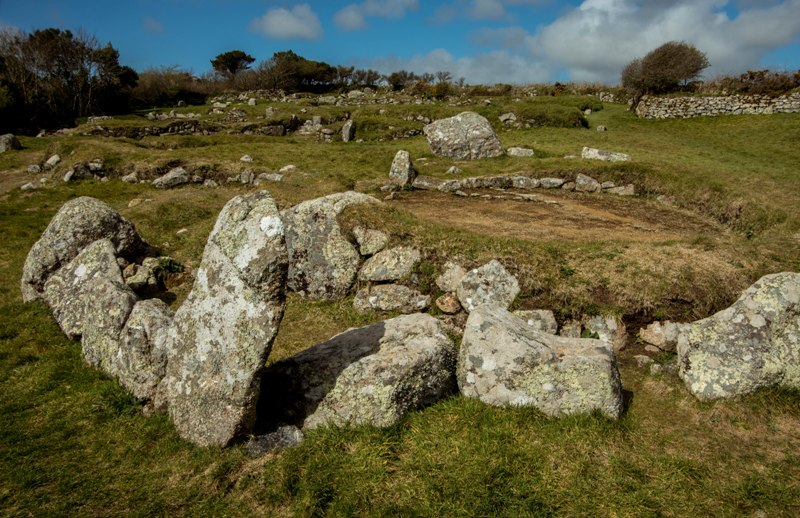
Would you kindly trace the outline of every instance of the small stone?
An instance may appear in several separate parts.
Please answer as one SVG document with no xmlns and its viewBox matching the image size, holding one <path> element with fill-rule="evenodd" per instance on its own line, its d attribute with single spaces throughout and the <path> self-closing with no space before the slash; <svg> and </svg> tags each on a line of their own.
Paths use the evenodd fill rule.
<svg viewBox="0 0 800 518">
<path fill-rule="evenodd" d="M 211 179 L 207 179 L 203 181 L 203 186 L 208 187 L 216 187 L 219 185 L 218 184 L 215 180 Z"/>
<path fill-rule="evenodd" d="M 576 183 L 574 182 L 567 182 L 562 185 L 562 190 L 569 191 L 574 191 L 576 187 Z"/>
<path fill-rule="evenodd" d="M 286 173 L 291 173 L 296 172 L 297 168 L 294 164 L 289 164 L 284 166 L 279 169 L 279 173 L 288 174 Z"/>
<path fill-rule="evenodd" d="M 430 305 L 430 296 L 424 295 L 418 291 L 403 285 L 389 284 L 384 284 L 360 289 L 354 299 L 354 308 L 359 312 L 376 311 L 393 311 L 405 314 L 418 313 L 427 309 Z"/>
<path fill-rule="evenodd" d="M 253 162 L 253 158 L 251 156 L 246 154 L 247 155 L 243 155 L 240 159 L 241 162 L 245 162 L 250 163 L 248 162 Z"/>
<path fill-rule="evenodd" d="M 36 185 L 31 182 L 27 182 L 19 188 L 23 191 L 31 191 L 36 189 Z"/>
<path fill-rule="evenodd" d="M 459 174 L 462 172 L 461 169 L 454 165 L 455 166 L 451 166 L 446 172 L 448 174 Z"/>
<path fill-rule="evenodd" d="M 245 446 L 248 454 L 252 456 L 259 456 L 271 453 L 275 453 L 297 445 L 303 440 L 304 436 L 302 431 L 295 426 L 290 425 L 280 427 L 275 431 L 268 434 L 255 436 L 248 440 Z"/>
<path fill-rule="evenodd" d="M 619 161 L 630 161 L 630 156 L 626 154 L 593 148 L 588 147 L 584 147 L 580 156 L 584 159 L 590 159 L 608 161 L 614 162 Z"/>
<path fill-rule="evenodd" d="M 591 193 L 601 191 L 601 185 L 598 181 L 593 178 L 581 173 L 576 176 L 575 185 L 575 190 L 579 192 L 587 192 Z"/>
<path fill-rule="evenodd" d="M 635 196 L 635 188 L 633 184 L 627 184 L 629 185 L 619 187 L 615 187 L 611 188 L 605 191 L 611 194 L 615 194 L 621 196 Z"/>
<path fill-rule="evenodd" d="M 537 179 L 526 176 L 512 176 L 513 187 L 516 189 L 526 190 L 530 190 L 538 188 L 541 182 Z"/>
<path fill-rule="evenodd" d="M 138 177 L 136 173 L 137 172 L 134 172 L 127 175 L 121 177 L 121 181 L 128 183 L 134 184 L 138 182 Z"/>
<path fill-rule="evenodd" d="M 506 152 L 508 156 L 513 157 L 526 158 L 535 156 L 534 150 L 526 148 L 518 147 L 512 147 L 508 148 Z"/>
<path fill-rule="evenodd" d="M 505 309 L 509 307 L 519 293 L 519 285 L 517 279 L 512 275 L 495 259 L 481 267 L 472 270 L 463 277 L 456 291 L 462 307 L 469 312 L 482 305 L 494 305 Z"/>
<path fill-rule="evenodd" d="M 6 134 L 0 135 L 0 154 L 10 150 L 18 150 L 23 148 L 17 137 L 10 133 Z"/>
<path fill-rule="evenodd" d="M 157 188 L 170 188 L 187 183 L 191 180 L 189 174 L 183 167 L 177 167 L 172 169 L 164 175 L 152 181 L 152 184 Z"/>
<path fill-rule="evenodd" d="M 598 125 L 596 129 L 599 132 L 604 132 L 608 131 L 608 128 L 604 125 Z"/>
<path fill-rule="evenodd" d="M 359 280 L 376 282 L 385 281 L 393 281 L 402 279 L 410 275 L 414 267 L 419 263 L 421 256 L 418 250 L 410 247 L 397 247 L 385 250 L 376 254 L 365 262 L 358 275 Z"/>
<path fill-rule="evenodd" d="M 601 184 L 601 189 L 606 190 L 611 189 L 615 187 L 615 183 L 611 181 L 606 181 Z"/>
<path fill-rule="evenodd" d="M 455 293 L 446 293 L 436 299 L 435 303 L 438 308 L 444 313 L 450 315 L 460 312 L 462 308 Z"/>
<path fill-rule="evenodd" d="M 32 174 L 37 174 L 41 172 L 41 168 L 40 166 L 36 164 L 32 164 L 27 167 L 27 173 Z"/>
<path fill-rule="evenodd" d="M 442 291 L 449 292 L 456 292 L 462 280 L 467 272 L 463 267 L 456 263 L 451 261 L 447 261 L 444 266 L 444 272 L 436 279 L 435 283 Z"/>
<path fill-rule="evenodd" d="M 61 161 L 61 157 L 57 154 L 54 154 L 48 158 L 44 165 L 45 170 L 46 169 L 51 169 L 55 167 Z"/>
</svg>

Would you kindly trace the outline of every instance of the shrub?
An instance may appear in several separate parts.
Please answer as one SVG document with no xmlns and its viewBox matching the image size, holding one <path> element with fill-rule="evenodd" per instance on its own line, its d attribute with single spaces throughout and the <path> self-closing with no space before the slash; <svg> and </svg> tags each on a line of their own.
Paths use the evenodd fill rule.
<svg viewBox="0 0 800 518">
<path fill-rule="evenodd" d="M 763 95 L 776 96 L 784 94 L 800 88 L 800 70 L 792 72 L 784 71 L 772 71 L 765 69 L 764 70 L 750 71 L 735 77 L 731 76 L 724 76 L 708 83 L 703 86 L 703 91 L 713 93 L 758 94 Z"/>
<path fill-rule="evenodd" d="M 678 90 L 697 78 L 702 71 L 709 66 L 708 58 L 694 46 L 686 43 L 673 41 L 666 43 L 650 52 L 642 58 L 637 58 L 624 67 L 621 73 L 621 85 L 632 95 L 634 107 L 643 95 L 669 93 Z"/>
</svg>

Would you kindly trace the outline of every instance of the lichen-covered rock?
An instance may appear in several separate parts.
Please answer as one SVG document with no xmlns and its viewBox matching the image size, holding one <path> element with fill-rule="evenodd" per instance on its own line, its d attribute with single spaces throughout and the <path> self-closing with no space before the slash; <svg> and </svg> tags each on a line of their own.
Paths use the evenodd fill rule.
<svg viewBox="0 0 800 518">
<path fill-rule="evenodd" d="M 359 247 L 359 251 L 362 256 L 371 256 L 381 251 L 385 247 L 389 240 L 389 235 L 382 231 L 371 229 L 366 229 L 363 227 L 357 226 L 353 228 L 354 236 Z"/>
<path fill-rule="evenodd" d="M 626 154 L 588 147 L 583 147 L 581 155 L 581 158 L 614 162 L 619 161 L 630 161 L 630 156 Z"/>
<path fill-rule="evenodd" d="M 515 176 L 511 178 L 513 183 L 513 188 L 517 189 L 528 190 L 539 188 L 540 182 L 538 179 L 525 176 Z"/>
<path fill-rule="evenodd" d="M 366 287 L 358 291 L 354 299 L 354 308 L 359 312 L 376 311 L 397 311 L 403 313 L 415 313 L 423 311 L 430 306 L 430 296 L 425 295 L 414 289 L 401 285 L 389 284 Z"/>
<path fill-rule="evenodd" d="M 345 238 L 336 219 L 337 215 L 348 206 L 367 203 L 381 204 L 378 200 L 365 194 L 350 191 L 343 193 L 338 193 L 307 201 L 285 210 L 281 214 L 286 230 L 286 240 L 289 256 L 288 288 L 310 299 L 323 300 L 335 300 L 345 297 L 353 284 L 360 264 L 360 255 L 353 244 Z"/>
<path fill-rule="evenodd" d="M 80 251 L 97 240 L 107 238 L 113 243 L 116 254 L 127 257 L 133 257 L 150 247 L 138 235 L 133 224 L 123 217 L 115 210 L 99 200 L 88 197 L 80 197 L 65 203 L 51 221 L 40 238 L 32 247 L 24 263 L 21 285 L 23 300 L 29 302 L 41 297 L 41 293 L 48 278 L 57 270 L 77 256 Z"/>
<path fill-rule="evenodd" d="M 575 190 L 579 192 L 587 192 L 592 193 L 601 191 L 601 185 L 598 181 L 593 178 L 581 173 L 576 176 L 575 185 Z"/>
<path fill-rule="evenodd" d="M 690 392 L 700 400 L 709 400 L 747 394 L 759 388 L 774 385 L 796 389 L 800 388 L 800 273 L 784 272 L 763 277 L 745 291 L 734 304 L 710 317 L 687 325 L 679 332 L 677 350 L 680 361 L 680 375 Z"/>
<path fill-rule="evenodd" d="M 462 309 L 461 305 L 455 293 L 449 292 L 451 293 L 446 293 L 436 299 L 435 304 L 445 315 L 452 315 L 460 312 Z"/>
<path fill-rule="evenodd" d="M 158 383 L 164 378 L 169 352 L 168 334 L 174 315 L 171 309 L 160 299 L 149 299 L 137 302 L 120 334 L 120 343 L 118 353 L 111 358 L 111 372 L 107 373 L 112 375 L 138 399 L 153 399 Z"/>
<path fill-rule="evenodd" d="M 389 177 L 391 182 L 401 187 L 412 184 L 417 176 L 417 172 L 414 168 L 409 153 L 404 150 L 400 150 L 396 154 L 392 162 L 389 173 Z"/>
<path fill-rule="evenodd" d="M 410 275 L 414 268 L 420 261 L 421 257 L 419 251 L 413 248 L 401 246 L 402 247 L 396 247 L 379 252 L 365 262 L 358 274 L 359 280 L 377 282 L 398 280 Z"/>
<path fill-rule="evenodd" d="M 0 135 L 0 154 L 10 150 L 18 150 L 22 148 L 21 144 L 15 135 L 8 133 L 10 134 L 6 134 Z"/>
<path fill-rule="evenodd" d="M 85 321 L 81 339 L 82 355 L 85 362 L 109 375 L 114 375 L 115 370 L 113 364 L 120 350 L 121 342 L 121 332 L 138 299 L 134 293 L 118 278 L 111 279 L 104 277 L 99 277 L 96 281 L 89 283 L 90 288 L 85 291 L 87 312 L 89 320 Z"/>
<path fill-rule="evenodd" d="M 539 184 L 541 188 L 548 189 L 552 189 L 561 188 L 566 182 L 566 180 L 559 178 L 554 178 L 546 177 L 548 178 L 543 178 L 539 180 Z"/>
<path fill-rule="evenodd" d="M 516 147 L 512 147 L 507 149 L 507 155 L 511 157 L 523 158 L 527 158 L 535 156 L 534 150 L 528 148 Z"/>
<path fill-rule="evenodd" d="M 279 423 L 292 424 L 310 429 L 323 425 L 368 425 L 384 427 L 393 425 L 409 412 L 434 403 L 452 393 L 455 387 L 455 346 L 445 334 L 438 320 L 426 314 L 401 316 L 362 328 L 347 331 L 269 367 L 264 377 L 259 415 Z"/>
<path fill-rule="evenodd" d="M 468 313 L 481 305 L 486 304 L 496 305 L 505 309 L 509 307 L 520 291 L 517 279 L 512 275 L 495 259 L 488 263 L 467 273 L 462 279 L 458 286 L 456 293 L 461 304 Z"/>
<path fill-rule="evenodd" d="M 444 271 L 435 281 L 436 285 L 443 291 L 448 292 L 456 292 L 461 281 L 467 272 L 462 266 L 452 261 L 447 261 L 444 266 Z"/>
<path fill-rule="evenodd" d="M 191 178 L 188 172 L 183 167 L 178 167 L 171 170 L 157 179 L 153 180 L 152 185 L 158 188 L 170 188 L 190 182 Z"/>
<path fill-rule="evenodd" d="M 196 444 L 224 446 L 237 436 L 250 431 L 254 422 L 261 375 L 284 311 L 287 258 L 283 224 L 273 199 L 264 191 L 231 199 L 223 208 L 208 239 L 192 290 L 183 304 L 177 311 L 168 337 L 170 354 L 165 376 L 158 388 L 156 408 L 166 407 L 179 433 Z"/>
<path fill-rule="evenodd" d="M 496 306 L 483 304 L 469 315 L 459 354 L 457 374 L 459 389 L 465 397 L 475 398 L 494 406 L 529 406 L 537 408 L 548 415 L 557 416 L 598 410 L 610 418 L 618 418 L 622 410 L 622 388 L 613 351 L 604 341 L 586 339 L 568 339 L 534 330 L 523 320 Z"/>
<path fill-rule="evenodd" d="M 625 325 L 619 317 L 612 315 L 598 315 L 586 318 L 583 327 L 591 333 L 597 334 L 598 338 L 610 344 L 615 352 L 621 351 L 627 345 L 627 333 Z"/>
<path fill-rule="evenodd" d="M 535 330 L 550 334 L 556 334 L 558 330 L 558 326 L 553 311 L 549 310 L 520 310 L 512 312 L 514 315 L 520 318 L 527 323 L 528 326 Z"/>
<path fill-rule="evenodd" d="M 677 323 L 669 321 L 660 322 L 656 321 L 639 330 L 639 336 L 643 342 L 654 346 L 664 351 L 673 352 L 677 349 L 678 336 L 686 324 Z"/>
<path fill-rule="evenodd" d="M 456 116 L 435 121 L 427 125 L 423 129 L 432 152 L 437 155 L 462 160 L 471 160 L 502 156 L 504 152 L 502 145 L 488 120 L 479 114 L 472 112 L 464 112 Z"/>
</svg>

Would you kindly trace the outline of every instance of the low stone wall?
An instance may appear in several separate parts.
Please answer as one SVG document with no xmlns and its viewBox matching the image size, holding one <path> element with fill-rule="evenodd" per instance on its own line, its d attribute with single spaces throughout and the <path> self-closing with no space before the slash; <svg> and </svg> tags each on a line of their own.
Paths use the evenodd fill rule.
<svg viewBox="0 0 800 518">
<path fill-rule="evenodd" d="M 648 119 L 685 118 L 701 116 L 766 114 L 781 113 L 800 113 L 800 93 L 793 93 L 777 97 L 772 97 L 760 95 L 737 95 L 717 97 L 644 97 L 636 108 L 637 117 Z"/>
</svg>

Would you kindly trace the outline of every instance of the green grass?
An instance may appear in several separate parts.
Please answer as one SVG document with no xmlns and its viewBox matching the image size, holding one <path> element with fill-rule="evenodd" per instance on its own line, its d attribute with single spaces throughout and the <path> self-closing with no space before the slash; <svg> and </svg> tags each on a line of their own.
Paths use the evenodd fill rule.
<svg viewBox="0 0 800 518">
<path fill-rule="evenodd" d="M 102 156 L 115 176 L 137 169 L 146 178 L 175 163 L 199 169 L 220 181 L 246 167 L 271 171 L 290 163 L 299 167 L 281 183 L 266 185 L 282 208 L 324 194 L 354 188 L 377 194 L 397 149 L 409 149 L 422 174 L 442 178 L 453 161 L 432 156 L 423 137 L 391 141 L 389 127 L 414 129 L 423 123 L 404 119 L 414 113 L 436 118 L 469 109 L 441 104 L 349 107 L 365 143 L 320 143 L 305 138 L 228 135 L 150 138 L 138 141 L 70 136 L 22 139 L 25 150 L 0 155 L 0 180 L 13 187 L 0 197 L 0 495 L 3 515 L 444 516 L 701 516 L 800 515 L 800 393 L 770 390 L 732 401 L 700 404 L 675 378 L 639 370 L 626 351 L 619 357 L 628 410 L 617 423 L 595 415 L 551 419 L 529 409 L 496 409 L 457 396 L 411 415 L 390 429 L 322 429 L 311 432 L 300 447 L 252 460 L 239 444 L 225 450 L 197 448 L 178 437 L 165 415 L 147 417 L 118 384 L 83 365 L 78 344 L 65 339 L 43 303 L 21 304 L 19 281 L 25 256 L 60 205 L 85 194 L 105 200 L 132 220 L 146 239 L 185 265 L 195 268 L 217 213 L 229 198 L 253 188 L 232 184 L 210 189 L 194 186 L 161 192 L 147 185 L 97 181 L 63 184 L 59 179 L 72 163 Z M 634 182 L 645 194 L 641 199 L 603 202 L 604 209 L 627 214 L 656 212 L 685 231 L 666 241 L 639 241 L 620 232 L 611 239 L 540 240 L 461 227 L 444 219 L 419 219 L 403 203 L 380 209 L 351 209 L 340 217 L 346 232 L 357 223 L 389 231 L 393 244 L 412 244 L 424 251 L 419 273 L 427 286 L 446 257 L 458 256 L 470 267 L 496 257 L 521 278 L 520 307 L 551 307 L 563 318 L 586 312 L 611 311 L 629 318 L 700 318 L 731 303 L 741 289 L 763 274 L 800 268 L 800 196 L 794 146 L 800 138 L 800 115 L 752 116 L 665 121 L 638 121 L 621 106 L 607 104 L 587 117 L 591 129 L 551 127 L 502 131 L 496 115 L 517 109 L 563 112 L 581 109 L 581 98 L 493 98 L 487 107 L 478 98 L 473 108 L 489 116 L 505 146 L 523 145 L 535 148 L 537 158 L 459 162 L 461 177 L 527 172 L 540 176 L 569 176 L 581 172 L 620 183 Z M 283 358 L 346 329 L 388 316 L 355 313 L 351 299 L 330 303 L 308 302 L 292 295 L 270 361 Z M 24 194 L 15 187 L 31 179 L 22 172 L 28 164 L 42 161 L 55 151 L 63 156 L 47 188 Z M 585 145 L 631 153 L 632 163 L 609 164 L 563 159 Z M 300 104 L 275 103 L 277 117 L 299 112 Z M 315 107 L 303 100 L 309 114 L 337 114 L 343 107 Z M 671 195 L 682 209 L 665 209 L 654 196 Z M 113 124 L 140 124 L 135 118 L 121 118 Z M 238 162 L 243 153 L 255 157 L 251 165 Z M 609 126 L 607 134 L 593 131 L 599 123 Z M 442 215 L 462 201 L 441 205 Z M 187 289 L 183 286 L 172 303 L 179 304 Z M 267 105 L 243 108 L 256 115 Z M 132 198 L 151 200 L 129 208 Z M 200 106 L 180 110 L 206 112 Z"/>
</svg>

